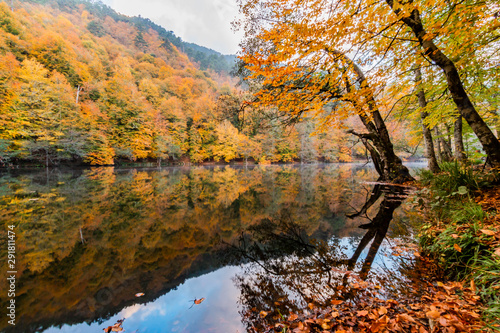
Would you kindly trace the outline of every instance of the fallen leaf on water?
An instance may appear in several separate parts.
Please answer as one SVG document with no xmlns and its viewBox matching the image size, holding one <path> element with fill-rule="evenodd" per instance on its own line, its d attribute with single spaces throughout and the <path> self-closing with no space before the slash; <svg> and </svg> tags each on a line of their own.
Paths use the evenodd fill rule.
<svg viewBox="0 0 500 333">
<path fill-rule="evenodd" d="M 140 297 L 146 295 L 143 293 L 136 293 L 135 295 L 136 297 Z"/>
<path fill-rule="evenodd" d="M 197 299 L 191 300 L 193 303 L 189 309 L 191 309 L 195 304 L 198 305 L 196 304 L 200 304 L 206 299 L 204 298 L 199 298 L 201 299 Z"/>
<path fill-rule="evenodd" d="M 201 299 L 196 299 L 194 300 L 194 304 L 198 304 L 202 303 L 205 299 L 206 298 L 199 298 Z"/>
<path fill-rule="evenodd" d="M 463 252 L 462 251 L 461 247 L 457 244 L 455 242 L 454 247 L 454 249 L 459 252 Z"/>
</svg>

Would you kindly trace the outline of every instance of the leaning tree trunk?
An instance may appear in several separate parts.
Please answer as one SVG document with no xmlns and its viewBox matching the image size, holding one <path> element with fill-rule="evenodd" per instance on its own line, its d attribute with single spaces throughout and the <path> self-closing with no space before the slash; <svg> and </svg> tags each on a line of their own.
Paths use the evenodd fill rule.
<svg viewBox="0 0 500 333">
<path fill-rule="evenodd" d="M 364 96 L 369 114 L 365 112 L 363 106 L 360 105 L 356 99 L 351 101 L 359 112 L 359 116 L 362 122 L 369 133 L 362 134 L 351 131 L 349 132 L 360 137 L 372 156 L 376 169 L 380 176 L 379 180 L 384 181 L 390 181 L 396 183 L 401 183 L 414 180 L 410 174 L 408 169 L 402 164 L 402 160 L 394 153 L 394 149 L 385 123 L 380 113 L 375 99 L 364 74 L 360 68 L 351 60 L 343 54 L 342 55 L 352 67 L 357 77 L 357 81 L 360 85 L 360 91 L 364 91 Z M 354 89 L 347 78 L 345 79 L 347 91 L 351 91 Z M 372 144 L 367 144 L 369 140 Z"/>
<path fill-rule="evenodd" d="M 424 28 L 421 19 L 419 10 L 415 8 L 411 11 L 410 15 L 403 13 L 401 7 L 397 6 L 399 2 L 392 0 L 386 0 L 386 2 L 392 9 L 397 16 L 412 30 L 424 52 L 424 54 L 442 69 L 447 81 L 447 85 L 453 100 L 457 107 L 460 114 L 467 122 L 475 133 L 488 157 L 488 159 L 493 166 L 500 166 L 500 142 L 478 113 L 471 101 L 464 87 L 454 62 L 447 57 L 437 46 Z"/>
<path fill-rule="evenodd" d="M 464 142 L 463 144 L 462 125 L 462 117 L 458 116 L 456 122 L 455 120 L 454 129 L 454 140 L 455 152 L 454 156 L 456 160 L 461 162 L 465 162 L 467 158 L 465 153 Z"/>
<path fill-rule="evenodd" d="M 425 120 L 429 114 L 425 110 L 427 103 L 424 90 L 421 83 L 422 79 L 422 75 L 420 67 L 415 68 L 415 77 L 417 84 L 417 94 L 419 105 L 422 110 L 421 115 L 423 134 L 425 146 L 425 154 L 429 162 L 429 168 L 433 173 L 437 173 L 441 171 L 436 158 L 432 136 L 431 129 L 425 124 Z"/>
</svg>

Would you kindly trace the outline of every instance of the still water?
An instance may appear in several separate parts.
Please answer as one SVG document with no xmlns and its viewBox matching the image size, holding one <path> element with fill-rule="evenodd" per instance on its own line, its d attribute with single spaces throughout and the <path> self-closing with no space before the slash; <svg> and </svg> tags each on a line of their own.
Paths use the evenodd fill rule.
<svg viewBox="0 0 500 333">
<path fill-rule="evenodd" d="M 309 166 L 205 167 L 149 169 L 98 168 L 77 170 L 48 170 L 0 174 L 0 236 L 6 240 L 7 224 L 16 224 L 17 283 L 16 288 L 16 327 L 9 325 L 4 314 L 0 320 L 0 332 L 100 332 L 124 318 L 122 326 L 125 332 L 245 332 L 275 318 L 276 314 L 301 311 L 310 302 L 326 305 L 336 292 L 335 285 L 342 282 L 340 271 L 355 272 L 364 279 L 376 280 L 380 283 L 403 281 L 405 267 L 400 258 L 391 255 L 391 243 L 404 242 L 412 236 L 403 199 L 407 189 L 389 189 L 385 186 L 369 184 L 377 178 L 373 169 L 357 164 L 330 164 Z M 7 251 L 2 247 L 0 254 L 2 262 L 6 262 Z M 0 290 L 7 290 L 6 278 L 1 278 Z M 6 309 L 8 300 L 1 296 L 1 308 Z M 257 314 L 264 310 L 270 315 L 265 319 Z M 409 165 L 413 171 L 422 164 Z"/>
</svg>

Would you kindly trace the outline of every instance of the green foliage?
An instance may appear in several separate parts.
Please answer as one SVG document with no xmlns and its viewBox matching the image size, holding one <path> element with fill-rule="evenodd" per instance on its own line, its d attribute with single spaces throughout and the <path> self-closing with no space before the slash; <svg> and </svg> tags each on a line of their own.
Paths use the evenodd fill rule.
<svg viewBox="0 0 500 333">
<path fill-rule="evenodd" d="M 448 278 L 459 280 L 474 280 L 479 290 L 479 294 L 487 305 L 486 316 L 493 321 L 499 318 L 500 308 L 498 289 L 500 285 L 500 258 L 493 254 L 494 249 L 490 247 L 489 242 L 492 236 L 481 231 L 489 228 L 484 223 L 489 215 L 473 199 L 474 192 L 479 191 L 495 181 L 495 175 L 479 171 L 470 166 L 463 166 L 456 163 L 445 163 L 440 166 L 444 172 L 435 175 L 425 169 L 419 172 L 420 180 L 426 187 L 418 192 L 414 203 L 424 211 L 428 222 L 422 225 L 418 238 L 423 252 L 436 259 L 446 273 Z"/>
<path fill-rule="evenodd" d="M 87 29 L 94 35 L 98 37 L 100 37 L 104 36 L 105 32 L 104 28 L 101 23 L 100 21 L 94 20 L 92 21 L 90 21 L 87 25 Z"/>
<path fill-rule="evenodd" d="M 419 171 L 419 177 L 421 181 L 425 186 L 429 186 L 431 190 L 435 191 L 439 196 L 446 196 L 458 193 L 461 194 L 459 189 L 464 186 L 467 190 L 472 191 L 477 190 L 485 186 L 489 183 L 489 176 L 469 166 L 463 165 L 455 161 L 456 162 L 447 162 L 440 165 L 442 172 L 435 175 L 428 170 L 423 169 Z"/>
</svg>

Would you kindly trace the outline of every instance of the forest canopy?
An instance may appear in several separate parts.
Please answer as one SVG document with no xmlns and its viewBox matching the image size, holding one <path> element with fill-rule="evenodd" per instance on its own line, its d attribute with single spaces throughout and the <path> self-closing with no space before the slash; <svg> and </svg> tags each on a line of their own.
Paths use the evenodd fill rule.
<svg viewBox="0 0 500 333">
<path fill-rule="evenodd" d="M 250 160 L 260 163 L 299 161 L 306 162 L 317 161 L 346 162 L 365 157 L 367 153 L 358 140 L 340 128 L 329 128 L 316 135 L 321 124 L 308 116 L 293 126 L 282 126 L 282 120 L 274 107 L 255 107 L 248 103 L 252 98 L 251 91 L 237 88 L 234 79 L 227 74 L 227 65 L 231 58 L 197 45 L 184 42 L 173 33 L 144 18 L 122 16 L 100 2 L 79 1 L 16 1 L 0 4 L 0 164 L 5 166 L 27 162 L 51 166 L 66 162 L 81 162 L 93 165 L 108 165 L 120 161 L 188 161 L 192 162 Z M 388 124 L 399 154 L 406 158 L 421 152 L 419 134 L 408 140 L 400 129 L 407 128 L 407 122 L 391 118 Z M 360 125 L 356 119 L 347 119 L 353 128 Z"/>
<path fill-rule="evenodd" d="M 500 165 L 500 143 L 492 129 L 499 130 L 498 95 L 494 90 L 498 87 L 499 7 L 495 1 L 452 1 L 442 2 L 430 0 L 414 1 L 371 1 L 263 0 L 240 0 L 239 5 L 243 18 L 235 24 L 245 32 L 240 59 L 242 68 L 247 80 L 255 85 L 255 104 L 264 107 L 276 107 L 287 119 L 299 119 L 307 115 L 316 119 L 321 123 L 320 131 L 332 127 L 348 127 L 346 121 L 357 115 L 364 126 L 362 133 L 352 130 L 381 161 L 382 169 L 391 164 L 396 172 L 400 163 L 394 158 L 389 138 L 397 133 L 385 133 L 386 122 L 395 116 L 408 120 L 416 131 L 419 122 L 425 139 L 427 156 L 431 160 L 433 153 L 431 132 L 433 128 L 439 158 L 444 161 L 452 158 L 452 133 L 456 160 L 465 160 L 462 119 L 466 122 L 467 132 L 472 133 L 492 165 Z"/>
</svg>

